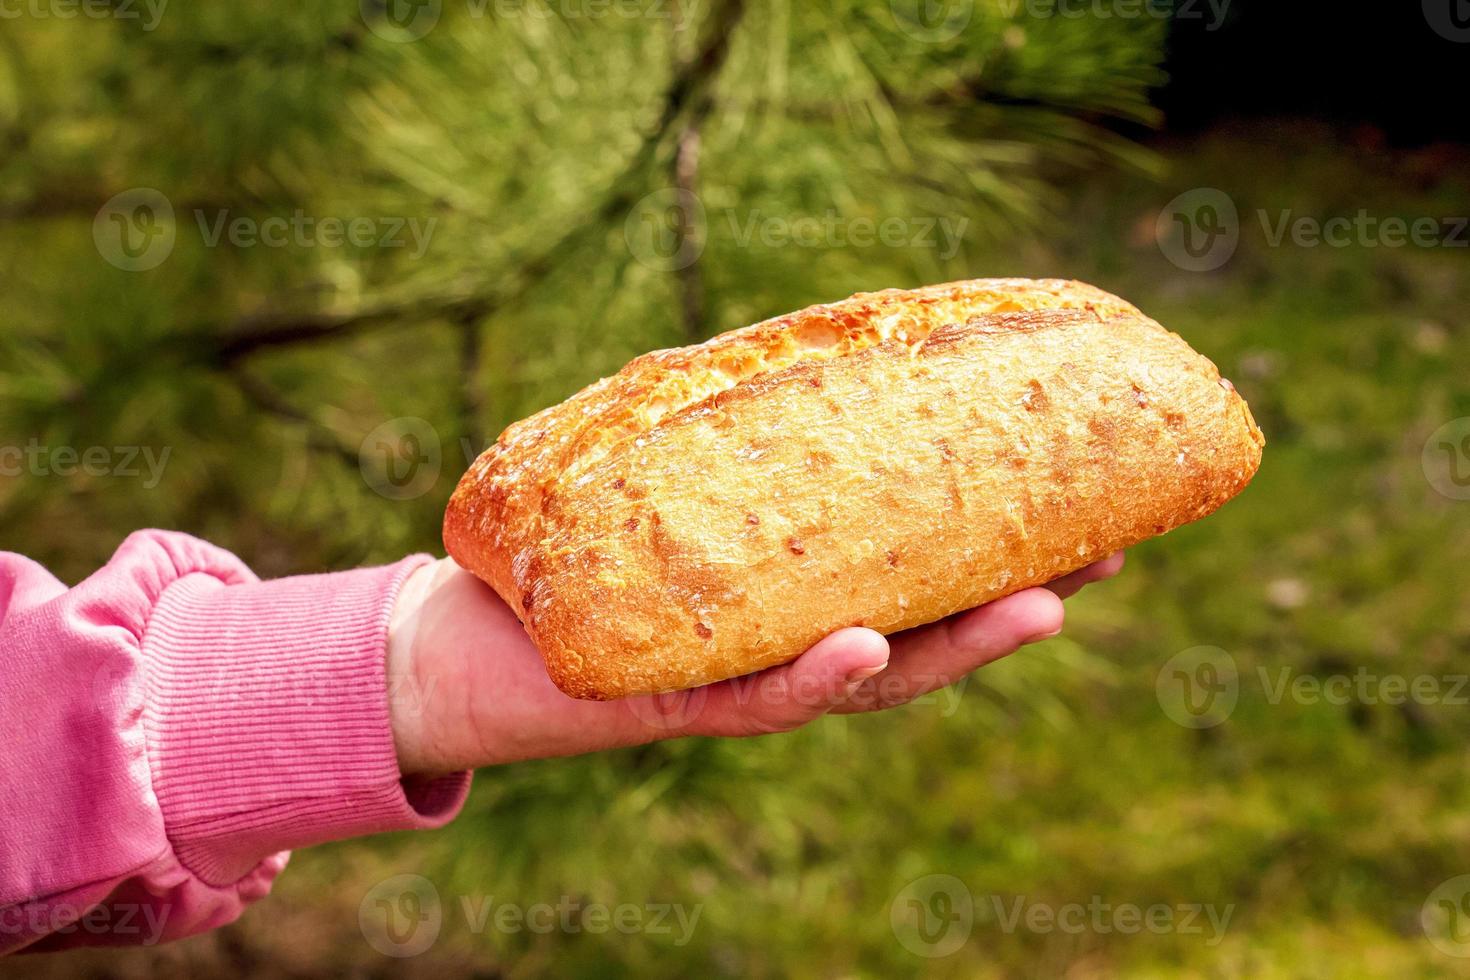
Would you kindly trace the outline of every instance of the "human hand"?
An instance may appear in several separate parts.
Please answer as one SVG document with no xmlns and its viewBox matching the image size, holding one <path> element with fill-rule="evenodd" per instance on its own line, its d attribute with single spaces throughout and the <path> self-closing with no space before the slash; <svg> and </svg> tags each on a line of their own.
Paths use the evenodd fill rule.
<svg viewBox="0 0 1470 980">
<path fill-rule="evenodd" d="M 854 713 L 891 708 L 958 681 L 977 668 L 1060 632 L 1064 616 L 1062 600 L 1087 584 L 1116 575 L 1124 563 L 1121 553 L 1039 588 L 1029 589 L 935 623 L 889 636 L 864 628 L 843 628 L 826 637 L 789 664 L 692 690 L 606 702 L 579 701 L 563 694 L 549 679 L 540 655 L 509 608 L 493 590 L 447 558 L 416 570 L 404 585 L 390 624 L 387 664 L 392 723 L 401 771 L 405 774 L 444 772 L 538 758 L 572 755 L 690 735 L 738 737 L 794 730 L 827 713 Z"/>
</svg>

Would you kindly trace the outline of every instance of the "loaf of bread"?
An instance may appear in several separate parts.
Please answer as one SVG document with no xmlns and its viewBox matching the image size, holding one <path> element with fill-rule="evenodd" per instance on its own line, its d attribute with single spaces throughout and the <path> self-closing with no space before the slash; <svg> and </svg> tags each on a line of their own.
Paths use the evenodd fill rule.
<svg viewBox="0 0 1470 980">
<path fill-rule="evenodd" d="M 1264 441 L 1245 403 L 1210 361 L 1121 299 L 1085 284 L 1064 281 L 976 280 L 909 290 L 886 290 L 792 313 L 685 348 L 650 352 L 557 405 L 510 426 L 465 474 L 448 505 L 443 536 L 451 557 L 492 586 L 521 618 L 559 689 L 577 698 L 604 699 L 687 688 L 781 664 L 837 628 L 858 624 L 891 634 L 1047 581 L 1212 512 L 1244 487 L 1257 469 Z"/>
</svg>

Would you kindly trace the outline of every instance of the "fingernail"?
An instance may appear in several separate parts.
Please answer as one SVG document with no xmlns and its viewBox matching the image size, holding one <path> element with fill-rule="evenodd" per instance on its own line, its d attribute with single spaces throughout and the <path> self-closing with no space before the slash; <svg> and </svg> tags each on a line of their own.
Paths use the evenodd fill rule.
<svg viewBox="0 0 1470 980">
<path fill-rule="evenodd" d="M 849 694 L 864 682 L 882 672 L 888 666 L 887 662 L 878 665 L 856 669 L 847 675 L 846 685 Z"/>
<path fill-rule="evenodd" d="M 1022 645 L 1028 645 L 1040 642 L 1058 636 L 1062 632 L 1060 628 L 1050 632 L 1041 633 L 1034 635 L 1023 641 Z"/>
</svg>

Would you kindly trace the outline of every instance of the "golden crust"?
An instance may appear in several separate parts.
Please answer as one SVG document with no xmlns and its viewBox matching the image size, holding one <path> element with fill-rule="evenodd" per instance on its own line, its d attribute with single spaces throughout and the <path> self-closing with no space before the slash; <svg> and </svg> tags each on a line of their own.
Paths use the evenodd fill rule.
<svg viewBox="0 0 1470 980">
<path fill-rule="evenodd" d="M 1119 298 L 1083 284 L 1057 281 L 977 280 L 910 291 L 890 290 L 793 313 L 691 347 L 647 354 L 562 403 L 508 428 L 462 479 L 445 514 L 445 543 L 453 558 L 492 585 L 519 614 L 560 689 L 576 697 L 604 699 L 695 686 L 787 661 L 834 628 L 862 624 L 890 634 L 1040 583 L 1211 512 L 1242 489 L 1256 471 L 1263 442 L 1246 406 L 1209 361 Z"/>
</svg>

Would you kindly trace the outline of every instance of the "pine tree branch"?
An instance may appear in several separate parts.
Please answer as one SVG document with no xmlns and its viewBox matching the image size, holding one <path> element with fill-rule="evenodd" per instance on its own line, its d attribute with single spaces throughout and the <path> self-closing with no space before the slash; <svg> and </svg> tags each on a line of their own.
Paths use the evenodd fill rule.
<svg viewBox="0 0 1470 980">
<path fill-rule="evenodd" d="M 578 247 L 583 237 L 622 214 L 635 203 L 641 179 L 694 97 L 698 99 L 692 119 L 680 129 L 674 157 L 675 179 L 693 186 L 697 173 L 699 126 L 713 108 L 707 90 L 728 55 L 731 36 L 744 10 L 744 0 L 727 0 L 711 16 L 711 24 L 695 56 L 682 65 L 666 92 L 660 120 L 585 223 L 580 223 L 514 272 L 510 286 L 481 293 L 416 301 L 346 314 L 279 314 L 242 316 L 216 338 L 209 356 L 250 402 L 265 413 L 305 429 L 309 446 L 355 469 L 361 464 L 356 450 L 342 442 L 338 434 L 240 366 L 244 359 L 261 350 L 338 339 L 396 323 L 452 319 L 460 329 L 460 429 L 473 445 L 479 445 L 478 417 L 481 409 L 476 380 L 482 349 L 478 323 L 487 316 L 523 296 L 556 269 L 561 258 Z M 685 321 L 687 330 L 703 330 L 702 289 L 696 277 L 694 288 L 686 292 Z"/>
<path fill-rule="evenodd" d="M 637 200 L 641 181 L 691 102 L 706 92 L 728 57 L 730 43 L 745 11 L 745 0 L 724 0 L 711 12 L 702 39 L 693 57 L 678 69 L 665 93 L 658 123 L 645 138 L 629 163 L 610 185 L 603 199 L 588 215 L 539 254 L 520 265 L 508 278 L 511 285 L 462 296 L 433 298 L 349 314 L 289 314 L 244 316 L 222 331 L 201 330 L 198 335 L 219 337 L 206 356 L 216 364 L 227 366 L 264 349 L 342 338 L 392 324 L 451 318 L 482 319 L 521 299 L 556 269 L 563 257 L 577 249 L 588 234 L 599 232 L 610 221 L 623 215 Z"/>
<path fill-rule="evenodd" d="M 355 54 L 365 45 L 367 25 L 362 19 L 355 19 L 337 31 L 299 37 L 279 33 L 253 37 L 247 43 L 217 38 L 172 37 L 162 44 L 141 45 L 140 49 L 156 61 L 170 65 L 203 63 L 212 68 L 235 69 L 244 61 L 270 68 L 286 68 L 315 63 L 332 54 Z M 122 6 L 122 0 L 108 0 L 108 5 L 116 8 Z"/>
<path fill-rule="evenodd" d="M 211 336 L 207 357 L 219 366 L 230 366 L 253 354 L 266 349 L 340 338 L 403 321 L 418 322 L 443 318 L 476 319 L 488 314 L 493 308 L 493 299 L 488 296 L 443 297 L 385 306 L 347 314 L 252 314 L 240 317 L 227 328 Z"/>
<path fill-rule="evenodd" d="M 702 132 L 702 126 L 712 111 L 714 104 L 711 94 L 705 90 L 678 134 L 672 164 L 673 184 L 680 194 L 681 205 L 697 199 Z M 685 338 L 692 343 L 702 339 L 705 330 L 706 304 L 701 264 L 702 253 L 696 251 L 693 260 L 677 270 L 681 319 Z M 676 62 L 686 67 L 693 60 L 678 42 L 688 25 L 683 4 L 676 1 L 673 8 L 676 15 L 675 28 Z M 688 221 L 680 221 L 677 230 L 678 244 L 673 254 L 682 255 L 688 247 L 698 248 L 700 243 L 690 242 L 691 235 L 700 233 L 699 229 L 692 229 Z"/>
<path fill-rule="evenodd" d="M 237 369 L 226 372 L 227 377 L 248 401 L 267 414 L 304 428 L 309 448 L 332 455 L 356 472 L 360 466 L 359 452 L 343 442 L 335 431 L 292 403 L 267 383 L 242 369 Z"/>
<path fill-rule="evenodd" d="M 705 331 L 706 313 L 706 300 L 700 261 L 703 255 L 697 252 L 692 261 L 677 270 L 680 293 L 681 320 L 686 339 L 691 343 L 701 340 Z M 679 136 L 673 167 L 675 187 L 679 190 L 682 202 L 697 200 L 697 194 L 702 120 L 709 111 L 707 107 L 688 122 Z M 680 222 L 677 233 L 679 241 L 675 254 L 683 254 L 683 249 L 699 245 L 688 240 L 701 232 L 697 229 L 691 229 L 690 222 Z"/>
</svg>

